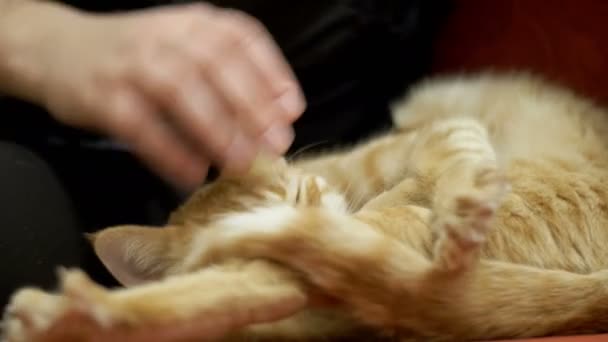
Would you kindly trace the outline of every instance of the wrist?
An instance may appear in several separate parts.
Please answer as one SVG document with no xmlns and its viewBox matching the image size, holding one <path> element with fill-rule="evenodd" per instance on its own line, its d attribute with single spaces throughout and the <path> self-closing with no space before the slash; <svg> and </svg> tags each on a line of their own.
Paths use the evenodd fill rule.
<svg viewBox="0 0 608 342">
<path fill-rule="evenodd" d="M 61 27 L 68 20 L 78 14 L 75 10 L 60 4 L 43 1 L 21 0 L 12 1 L 0 0 L 0 7 L 4 10 L 0 14 L 0 93 L 16 97 L 36 103 L 42 104 L 46 64 L 47 54 L 45 47 L 53 44 L 48 42 L 58 39 L 61 32 L 57 33 L 56 29 Z"/>
</svg>

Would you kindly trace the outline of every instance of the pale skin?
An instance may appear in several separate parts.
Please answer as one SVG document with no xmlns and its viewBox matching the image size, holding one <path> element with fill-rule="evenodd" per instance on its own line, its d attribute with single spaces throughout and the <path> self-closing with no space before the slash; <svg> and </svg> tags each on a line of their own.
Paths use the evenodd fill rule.
<svg viewBox="0 0 608 342">
<path fill-rule="evenodd" d="M 272 38 L 256 20 L 242 13 L 202 4 L 166 7 L 108 15 L 87 13 L 52 2 L 27 0 L 0 0 L 0 92 L 31 101 L 47 108 L 54 118 L 67 125 L 104 133 L 125 144 L 157 173 L 181 188 L 192 189 L 203 180 L 211 163 L 229 172 L 239 173 L 247 170 L 259 150 L 281 155 L 287 150 L 293 139 L 291 125 L 304 111 L 305 101 L 293 73 Z"/>
</svg>

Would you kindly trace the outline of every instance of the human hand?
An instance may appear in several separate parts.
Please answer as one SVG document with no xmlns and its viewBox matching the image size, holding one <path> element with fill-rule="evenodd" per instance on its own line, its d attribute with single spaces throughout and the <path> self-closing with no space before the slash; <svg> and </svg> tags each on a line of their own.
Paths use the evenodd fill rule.
<svg viewBox="0 0 608 342">
<path fill-rule="evenodd" d="M 165 7 L 121 14 L 99 15 L 55 9 L 41 16 L 31 52 L 20 64 L 22 72 L 37 85 L 35 99 L 45 106 L 57 120 L 72 126 L 97 130 L 126 143 L 140 158 L 161 175 L 182 187 L 195 187 L 204 177 L 210 162 L 233 172 L 243 172 L 249 167 L 258 149 L 262 148 L 276 154 L 283 154 L 292 142 L 291 124 L 303 113 L 305 104 L 298 85 L 289 67 L 270 36 L 258 22 L 242 13 L 201 4 Z"/>
</svg>

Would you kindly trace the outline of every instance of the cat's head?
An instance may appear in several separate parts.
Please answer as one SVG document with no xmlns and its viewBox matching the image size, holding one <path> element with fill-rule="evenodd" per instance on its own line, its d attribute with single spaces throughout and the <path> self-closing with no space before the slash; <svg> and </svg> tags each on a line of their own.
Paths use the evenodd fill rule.
<svg viewBox="0 0 608 342">
<path fill-rule="evenodd" d="M 90 237 L 96 253 L 108 270 L 124 285 L 128 286 L 162 278 L 168 275 L 192 270 L 184 268 L 184 261 L 195 247 L 197 232 L 214 227 L 214 223 L 221 219 L 256 208 L 287 204 L 297 207 L 311 206 L 322 207 L 338 211 L 346 211 L 347 207 L 345 197 L 320 176 L 307 174 L 287 164 L 284 159 L 275 160 L 259 159 L 254 165 L 248 174 L 239 177 L 221 176 L 215 181 L 203 186 L 180 208 L 173 213 L 167 226 L 162 228 L 135 226 L 121 226 L 107 228 Z"/>
<path fill-rule="evenodd" d="M 248 173 L 237 177 L 227 175 L 221 176 L 215 181 L 201 187 L 180 209 L 173 213 L 170 221 L 175 224 L 191 223 L 204 224 L 211 222 L 219 216 L 237 212 L 242 212 L 254 208 L 279 204 L 290 204 L 294 206 L 310 206 L 323 207 L 342 211 L 346 209 L 346 203 L 344 197 L 321 176 L 308 174 L 290 165 L 282 158 L 278 159 L 258 158 Z"/>
</svg>

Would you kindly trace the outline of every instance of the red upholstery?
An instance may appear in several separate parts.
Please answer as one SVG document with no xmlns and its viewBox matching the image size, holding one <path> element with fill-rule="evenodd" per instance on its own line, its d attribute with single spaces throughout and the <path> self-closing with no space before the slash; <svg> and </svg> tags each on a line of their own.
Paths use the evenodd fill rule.
<svg viewBox="0 0 608 342">
<path fill-rule="evenodd" d="M 521 342 L 608 342 L 608 335 L 588 335 L 586 336 L 581 336 L 559 337 L 544 338 L 534 339 L 524 339 L 516 340 L 514 341 Z M 514 340 L 509 341 L 492 341 L 495 342 L 513 342 Z"/>
<path fill-rule="evenodd" d="M 436 72 L 467 70 L 475 70 L 491 67 L 498 69 L 524 68 L 535 71 L 562 82 L 604 103 L 608 103 L 608 25 L 606 21 L 608 17 L 608 1 L 597 0 L 457 0 L 455 11 L 450 17 L 437 45 L 435 68 Z"/>
</svg>

